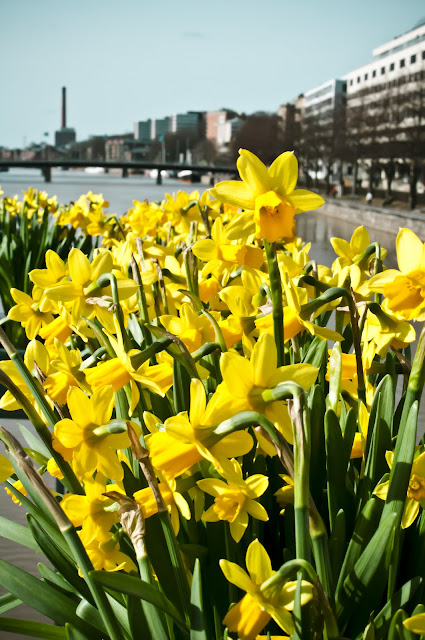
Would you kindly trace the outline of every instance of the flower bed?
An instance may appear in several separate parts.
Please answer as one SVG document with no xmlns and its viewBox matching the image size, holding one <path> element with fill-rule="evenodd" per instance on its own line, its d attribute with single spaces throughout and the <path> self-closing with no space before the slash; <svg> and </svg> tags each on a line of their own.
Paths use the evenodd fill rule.
<svg viewBox="0 0 425 640">
<path fill-rule="evenodd" d="M 14 286 L 8 324 L 18 321 L 29 341 L 22 358 L 1 328 L 0 339 L 11 360 L 0 363 L 0 382 L 7 390 L 0 403 L 3 410 L 23 409 L 37 431 L 37 437 L 24 430 L 22 445 L 3 428 L 0 434 L 6 448 L 0 459 L 0 481 L 27 513 L 28 528 L 0 520 L 0 535 L 43 552 L 53 568 L 39 564 L 41 580 L 0 559 L 0 584 L 9 592 L 0 598 L 0 612 L 7 613 L 23 601 L 55 622 L 55 626 L 0 616 L 0 630 L 60 640 L 151 638 L 157 640 L 288 637 L 307 639 L 411 638 L 413 633 L 425 633 L 424 581 L 425 573 L 425 448 L 417 442 L 418 407 L 425 379 L 425 339 L 423 331 L 412 363 L 409 349 L 416 336 L 412 321 L 422 321 L 425 314 L 423 243 L 407 228 L 397 234 L 398 271 L 384 266 L 386 252 L 359 226 L 350 241 L 330 239 L 337 256 L 331 268 L 315 264 L 295 230 L 296 213 L 320 207 L 324 200 L 312 192 L 296 188 L 297 162 L 293 153 L 282 153 L 268 169 L 247 150 L 241 150 L 237 166 L 242 180 L 222 182 L 200 198 L 198 193 L 169 195 L 160 203 L 138 202 L 123 218 L 105 217 L 100 196 L 80 214 L 77 204 L 57 211 L 65 235 L 78 228 L 93 248 L 85 253 L 77 246 L 45 251 L 45 265 L 32 268 L 20 290 Z M 51 492 L 42 477 L 47 473 L 57 478 L 57 492 Z M 23 236 L 36 224 L 20 222 Z M 395 395 L 399 378 L 404 386 L 401 399 Z M 13 206 L 3 200 L 3 214 Z M 100 237 L 95 248 L 90 236 Z"/>
</svg>

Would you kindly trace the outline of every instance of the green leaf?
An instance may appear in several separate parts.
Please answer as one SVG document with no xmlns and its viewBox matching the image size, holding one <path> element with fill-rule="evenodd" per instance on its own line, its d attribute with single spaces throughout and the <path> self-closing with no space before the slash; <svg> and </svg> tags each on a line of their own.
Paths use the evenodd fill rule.
<svg viewBox="0 0 425 640">
<path fill-rule="evenodd" d="M 325 439 L 326 451 L 328 503 L 330 526 L 332 532 L 334 526 L 337 513 L 342 508 L 345 512 L 348 517 L 353 510 L 352 498 L 347 491 L 346 478 L 347 468 L 349 460 L 349 453 L 346 448 L 338 419 L 335 413 L 332 409 L 328 409 L 325 415 Z"/>
<path fill-rule="evenodd" d="M 8 540 L 11 540 L 21 545 L 34 550 L 35 551 L 40 551 L 40 550 L 31 533 L 27 528 L 8 519 L 0 515 L 0 536 Z"/>
<path fill-rule="evenodd" d="M 163 594 L 150 584 L 135 577 L 127 575 L 101 571 L 93 571 L 89 573 L 95 581 L 110 589 L 130 595 L 136 596 L 143 600 L 152 604 L 163 611 L 172 618 L 182 627 L 186 629 L 186 623 L 176 608 Z"/>
<path fill-rule="evenodd" d="M 376 575 L 383 570 L 383 565 L 388 546 L 390 544 L 396 525 L 396 514 L 389 514 L 389 516 L 380 522 L 379 526 L 372 538 L 355 564 L 353 569 L 344 581 L 342 589 L 338 595 L 337 610 L 337 614 L 340 619 L 342 628 L 346 625 L 354 608 L 368 593 L 368 589 Z"/>
<path fill-rule="evenodd" d="M 18 423 L 17 427 L 18 426 L 29 447 L 40 453 L 48 459 L 52 458 L 51 453 L 43 442 L 25 426 Z"/>
<path fill-rule="evenodd" d="M 324 501 L 326 482 L 326 464 L 325 443 L 324 418 L 326 409 L 324 392 L 320 385 L 315 385 L 309 397 L 308 402 L 310 414 L 311 448 L 312 454 L 310 464 L 310 490 L 315 503 L 320 512 Z"/>
<path fill-rule="evenodd" d="M 86 635 L 73 625 L 69 623 L 68 622 L 65 626 L 66 632 L 66 636 L 67 640 L 92 640 L 92 636 Z"/>
<path fill-rule="evenodd" d="M 320 338 L 316 336 L 311 343 L 303 359 L 303 363 L 308 363 L 320 369 L 324 362 L 326 362 L 327 356 L 327 341 Z"/>
<path fill-rule="evenodd" d="M 77 608 L 77 613 L 81 618 L 95 627 L 105 635 L 108 635 L 103 619 L 98 609 L 85 599 L 82 599 Z M 126 608 L 115 600 L 111 595 L 106 594 L 110 605 L 118 621 L 125 636 L 128 640 L 132 640 L 131 635 L 128 618 L 128 613 Z"/>
<path fill-rule="evenodd" d="M 74 594 L 78 593 L 61 575 L 53 570 L 42 563 L 38 563 L 37 566 L 39 572 L 43 579 L 48 583 L 54 588 L 59 588 L 62 592 Z"/>
<path fill-rule="evenodd" d="M 190 640 L 208 640 L 205 628 L 204 613 L 202 588 L 200 564 L 199 559 L 196 559 L 194 569 L 191 589 L 190 610 L 190 623 L 191 627 L 190 632 Z"/>
<path fill-rule="evenodd" d="M 370 445 L 367 450 L 365 473 L 363 482 L 366 488 L 367 494 L 367 500 L 379 480 L 388 470 L 388 466 L 385 459 L 385 453 L 392 448 L 391 441 L 392 424 L 394 413 L 394 396 L 393 381 L 388 374 L 381 382 L 376 390 L 372 405 L 368 434 L 373 434 L 370 438 Z"/>
<path fill-rule="evenodd" d="M 11 618 L 0 617 L 0 631 L 40 638 L 47 640 L 67 640 L 67 636 L 64 627 L 57 626 L 33 621 L 22 620 Z"/>
<path fill-rule="evenodd" d="M 0 615 L 22 604 L 22 601 L 11 593 L 8 593 L 0 596 Z"/>
<path fill-rule="evenodd" d="M 387 633 L 391 620 L 398 609 L 405 608 L 417 591 L 423 582 L 422 578 L 416 577 L 404 584 L 385 605 L 377 615 L 374 620 L 375 629 L 379 632 L 380 636 L 384 637 Z"/>
<path fill-rule="evenodd" d="M 344 556 L 346 531 L 346 519 L 344 511 L 342 509 L 337 512 L 330 540 L 329 548 L 332 571 L 334 579 L 334 584 L 336 583 L 339 575 Z"/>
<path fill-rule="evenodd" d="M 74 622 L 78 627 L 81 623 L 76 614 L 76 603 L 69 598 L 25 571 L 7 562 L 0 558 L 0 584 L 6 589 L 19 598 L 26 604 L 32 608 L 58 623 L 63 625 L 67 622 Z"/>
</svg>

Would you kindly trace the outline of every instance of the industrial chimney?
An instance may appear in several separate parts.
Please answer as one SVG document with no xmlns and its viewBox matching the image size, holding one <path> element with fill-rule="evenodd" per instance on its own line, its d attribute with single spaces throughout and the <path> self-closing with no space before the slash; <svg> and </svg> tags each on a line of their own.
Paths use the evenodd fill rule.
<svg viewBox="0 0 425 640">
<path fill-rule="evenodd" d="M 62 129 L 66 128 L 66 87 L 62 87 L 62 118 L 61 125 Z"/>
<path fill-rule="evenodd" d="M 66 118 L 66 87 L 62 87 L 62 98 L 61 121 L 61 128 L 55 132 L 55 146 L 58 148 L 63 148 L 75 142 L 76 140 L 76 133 L 74 129 L 67 127 Z"/>
</svg>

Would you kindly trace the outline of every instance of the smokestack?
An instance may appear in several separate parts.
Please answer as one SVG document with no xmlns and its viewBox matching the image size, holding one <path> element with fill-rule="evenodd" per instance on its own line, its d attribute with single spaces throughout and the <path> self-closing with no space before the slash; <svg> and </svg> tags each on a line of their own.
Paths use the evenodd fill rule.
<svg viewBox="0 0 425 640">
<path fill-rule="evenodd" d="M 62 87 L 62 125 L 61 123 L 62 128 L 66 128 L 66 87 Z"/>
</svg>

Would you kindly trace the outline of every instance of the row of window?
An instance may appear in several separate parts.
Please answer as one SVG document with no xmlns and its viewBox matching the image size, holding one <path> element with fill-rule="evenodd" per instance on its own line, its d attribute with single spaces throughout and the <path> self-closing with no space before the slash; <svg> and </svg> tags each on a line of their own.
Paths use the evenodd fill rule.
<svg viewBox="0 0 425 640">
<path fill-rule="evenodd" d="M 410 57 L 410 64 L 415 64 L 417 61 L 417 55 L 413 53 Z M 399 68 L 404 68 L 406 64 L 406 59 L 404 58 L 399 60 Z M 391 72 L 395 70 L 395 63 L 391 63 L 389 66 L 388 71 Z M 380 75 L 385 75 L 387 69 L 384 65 L 380 70 Z M 374 69 L 372 72 L 371 77 L 374 78 L 377 76 L 378 70 Z M 364 77 L 364 81 L 367 81 L 369 78 L 369 74 L 365 72 Z M 357 84 L 361 83 L 361 76 L 357 76 Z M 354 79 L 350 79 L 349 85 L 352 86 L 354 83 Z M 425 60 L 425 49 L 422 53 L 422 60 Z"/>
<path fill-rule="evenodd" d="M 420 80 L 425 80 L 425 70 L 419 72 L 408 74 L 387 82 L 382 83 L 367 87 L 352 94 L 348 97 L 353 99 L 367 95 L 371 93 L 377 93 L 377 92 L 403 85 L 410 82 L 416 82 Z"/>
</svg>

